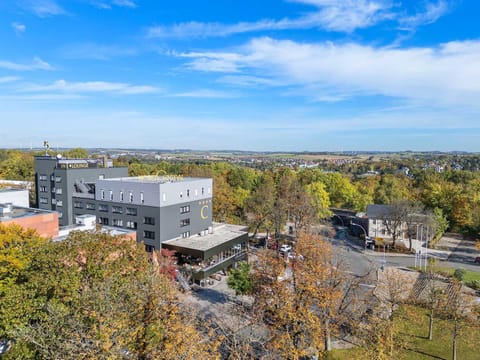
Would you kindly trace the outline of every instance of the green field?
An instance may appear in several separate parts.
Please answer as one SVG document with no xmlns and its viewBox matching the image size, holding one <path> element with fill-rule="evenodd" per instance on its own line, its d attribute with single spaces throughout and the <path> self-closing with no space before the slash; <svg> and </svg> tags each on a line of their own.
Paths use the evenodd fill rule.
<svg viewBox="0 0 480 360">
<path fill-rule="evenodd" d="M 395 357 L 395 359 L 404 360 L 439 359 L 443 359 L 447 360 L 452 358 L 452 328 L 453 324 L 449 321 L 436 319 L 434 323 L 433 341 L 427 340 L 428 332 L 428 320 L 427 311 L 419 307 L 407 306 L 401 310 L 402 316 L 400 327 L 398 343 L 402 343 L 403 347 Z M 457 359 L 462 360 L 476 360 L 480 359 L 480 350 L 477 345 L 480 344 L 480 324 L 476 324 L 472 326 L 463 325 L 457 344 Z M 329 355 L 328 359 L 333 360 L 345 360 L 362 359 L 366 358 L 359 349 L 354 348 L 347 350 L 335 350 Z"/>
</svg>

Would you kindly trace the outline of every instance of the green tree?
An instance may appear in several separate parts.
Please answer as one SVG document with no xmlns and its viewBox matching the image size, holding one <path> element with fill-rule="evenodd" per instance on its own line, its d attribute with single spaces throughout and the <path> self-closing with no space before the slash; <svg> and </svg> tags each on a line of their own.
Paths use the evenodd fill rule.
<svg viewBox="0 0 480 360">
<path fill-rule="evenodd" d="M 67 151 L 63 152 L 63 156 L 70 158 L 78 158 L 80 159 L 89 157 L 89 153 L 86 149 L 78 147 L 79 148 L 73 148 Z"/>
<path fill-rule="evenodd" d="M 321 182 L 317 181 L 306 186 L 307 193 L 309 194 L 311 200 L 312 206 L 315 212 L 316 217 L 319 219 L 325 219 L 331 217 L 330 204 L 329 194 L 326 192 L 325 185 Z"/>
<path fill-rule="evenodd" d="M 24 269 L 28 267 L 33 258 L 33 255 L 38 248 L 45 244 L 49 240 L 39 236 L 34 230 L 29 229 L 25 230 L 21 226 L 14 224 L 4 225 L 0 223 L 0 295 L 16 282 L 18 277 Z"/>
<path fill-rule="evenodd" d="M 251 271 L 250 266 L 247 261 L 241 261 L 236 269 L 232 269 L 227 280 L 227 284 L 230 288 L 234 289 L 237 295 L 242 295 L 251 293 L 253 286 L 253 281 L 250 272 Z"/>
</svg>

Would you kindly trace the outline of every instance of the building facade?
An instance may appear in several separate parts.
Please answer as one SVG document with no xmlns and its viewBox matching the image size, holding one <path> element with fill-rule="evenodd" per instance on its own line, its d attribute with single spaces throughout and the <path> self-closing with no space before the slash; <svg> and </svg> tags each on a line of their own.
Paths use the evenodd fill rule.
<svg viewBox="0 0 480 360">
<path fill-rule="evenodd" d="M 143 241 L 148 251 L 161 249 L 161 242 L 176 238 L 187 238 L 198 233 L 207 233 L 212 225 L 212 179 L 174 177 L 176 176 L 143 176 L 96 180 L 95 195 L 75 193 L 72 199 L 74 216 L 85 214 L 96 214 L 98 224 L 116 227 L 133 229 L 137 230 L 137 241 Z"/>
<path fill-rule="evenodd" d="M 128 175 L 128 168 L 124 167 L 103 167 L 105 161 L 94 159 L 66 159 L 49 156 L 40 156 L 35 158 L 34 164 L 35 172 L 36 198 L 37 207 L 40 209 L 58 211 L 59 226 L 66 226 L 74 223 L 74 216 L 72 199 L 77 193 L 94 199 L 95 191 L 95 182 L 100 179 L 119 177 L 123 177 Z"/>
</svg>

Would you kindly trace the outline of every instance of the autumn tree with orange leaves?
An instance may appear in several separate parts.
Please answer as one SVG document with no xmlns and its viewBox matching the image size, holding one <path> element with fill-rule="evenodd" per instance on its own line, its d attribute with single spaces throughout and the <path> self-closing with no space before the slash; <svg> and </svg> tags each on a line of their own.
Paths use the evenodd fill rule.
<svg viewBox="0 0 480 360">
<path fill-rule="evenodd" d="M 32 260 L 0 299 L 1 338 L 10 340 L 11 347 L 3 357 L 7 359 L 101 359 L 133 358 L 145 360 L 152 359 L 217 359 L 216 344 L 208 339 L 208 333 L 200 333 L 195 315 L 182 304 L 175 284 L 165 272 L 165 261 L 152 261 L 144 250 L 142 245 L 133 240 L 115 237 L 102 233 L 75 232 L 65 241 L 48 243 L 33 254 Z"/>
<path fill-rule="evenodd" d="M 334 256 L 331 245 L 320 237 L 312 234 L 302 233 L 298 236 L 295 248 L 295 259 L 288 261 L 269 250 L 259 251 L 253 274 L 255 299 L 254 310 L 258 317 L 265 322 L 271 333 L 271 338 L 268 344 L 272 351 L 281 358 L 292 359 L 321 354 L 330 349 L 330 339 L 333 334 L 337 334 L 341 325 L 347 321 L 347 311 L 354 308 L 354 301 L 355 282 L 350 280 L 345 271 L 345 265 Z"/>
</svg>

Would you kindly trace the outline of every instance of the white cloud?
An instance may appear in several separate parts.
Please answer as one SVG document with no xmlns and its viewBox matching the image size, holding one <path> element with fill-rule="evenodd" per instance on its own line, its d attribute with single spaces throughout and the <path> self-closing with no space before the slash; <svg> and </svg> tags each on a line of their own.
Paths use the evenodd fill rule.
<svg viewBox="0 0 480 360">
<path fill-rule="evenodd" d="M 387 19 L 393 16 L 390 12 L 392 5 L 391 1 L 385 0 L 311 0 L 298 0 L 294 2 L 301 2 L 312 6 L 316 9 L 303 16 L 291 19 L 287 18 L 278 20 L 266 19 L 255 22 L 241 22 L 233 24 L 190 22 L 181 23 L 170 26 L 153 26 L 148 31 L 148 36 L 155 38 L 185 38 L 220 37 L 249 32 L 275 30 L 300 29 L 321 28 L 330 31 L 351 32 L 358 28 L 363 28 L 371 26 L 379 21 Z"/>
<path fill-rule="evenodd" d="M 308 5 L 309 10 L 302 16 L 292 18 L 274 19 L 263 19 L 253 22 L 242 22 L 231 24 L 215 22 L 206 23 L 194 21 L 186 22 L 170 25 L 162 25 L 150 27 L 147 33 L 150 38 L 193 38 L 224 37 L 237 34 L 265 31 L 301 29 L 322 29 L 327 31 L 351 33 L 356 30 L 370 27 L 384 21 L 397 21 L 401 30 L 410 30 L 419 26 L 433 23 L 448 12 L 449 6 L 447 0 L 439 0 L 435 3 L 425 1 L 424 10 L 410 16 L 401 10 L 401 3 L 390 0 L 289 0 L 293 2 Z"/>
<path fill-rule="evenodd" d="M 14 22 L 11 24 L 13 29 L 17 36 L 21 37 L 26 30 L 26 26 L 24 24 L 16 23 L 18 22 Z"/>
<path fill-rule="evenodd" d="M 313 98 L 336 100 L 347 97 L 379 95 L 435 104 L 462 104 L 479 106 L 480 102 L 480 39 L 466 42 L 451 42 L 435 47 L 400 48 L 384 48 L 350 43 L 338 45 L 329 42 L 321 43 L 298 43 L 293 41 L 279 40 L 264 37 L 253 40 L 234 52 L 225 53 L 221 52 L 189 53 L 176 55 L 191 59 L 185 64 L 188 68 L 199 71 L 234 73 L 250 76 L 259 74 L 281 85 L 303 89 Z"/>
<path fill-rule="evenodd" d="M 424 10 L 419 12 L 414 15 L 408 16 L 403 17 L 399 19 L 400 28 L 404 30 L 414 30 L 418 27 L 422 25 L 427 25 L 435 22 L 449 11 L 449 5 L 447 1 L 443 0 L 439 0 L 439 1 L 435 3 L 429 2 L 425 3 Z"/>
<path fill-rule="evenodd" d="M 11 76 L 6 76 L 4 77 L 0 77 L 0 84 L 2 84 L 7 83 L 14 82 L 20 79 L 19 77 Z"/>
<path fill-rule="evenodd" d="M 49 64 L 38 57 L 34 57 L 32 63 L 28 64 L 24 64 L 8 61 L 0 60 L 0 68 L 17 71 L 23 71 L 46 70 L 53 70 L 54 68 Z"/>
<path fill-rule="evenodd" d="M 130 8 L 136 8 L 137 6 L 136 2 L 132 0 L 116 0 L 106 1 L 96 0 L 92 2 L 92 6 L 93 5 L 101 9 L 110 9 L 114 6 Z"/>
<path fill-rule="evenodd" d="M 64 80 L 59 80 L 49 85 L 32 85 L 24 86 L 21 90 L 24 92 L 52 92 L 56 91 L 68 93 L 108 93 L 129 95 L 155 93 L 160 92 L 160 89 L 156 87 L 144 85 L 133 85 L 125 83 L 107 82 L 101 81 L 79 82 L 68 82 Z"/>
<path fill-rule="evenodd" d="M 19 3 L 21 7 L 33 13 L 37 16 L 42 18 L 59 15 L 64 15 L 68 13 L 54 0 L 23 0 Z"/>
</svg>

